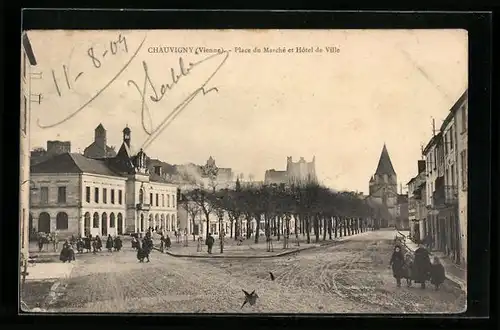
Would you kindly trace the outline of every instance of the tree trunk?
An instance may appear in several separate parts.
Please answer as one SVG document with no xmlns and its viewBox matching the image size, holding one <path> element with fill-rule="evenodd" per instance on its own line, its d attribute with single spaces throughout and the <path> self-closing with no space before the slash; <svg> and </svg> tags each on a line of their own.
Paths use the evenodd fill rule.
<svg viewBox="0 0 500 330">
<path fill-rule="evenodd" d="M 282 226 L 283 222 L 281 216 L 278 216 L 277 219 L 277 241 L 280 241 L 281 232 L 282 230 Z"/>
<path fill-rule="evenodd" d="M 193 242 L 195 242 L 196 241 L 194 229 L 195 227 L 195 217 L 192 217 L 192 225 L 193 231 L 192 229 Z"/>
<path fill-rule="evenodd" d="M 230 238 L 234 237 L 233 236 L 233 229 L 234 219 L 231 219 L 230 217 Z"/>
<path fill-rule="evenodd" d="M 307 215 L 303 218 L 305 218 L 305 226 L 307 238 L 307 244 L 310 244 L 310 230 L 311 232 L 310 223 L 310 217 L 311 216 Z"/>
<path fill-rule="evenodd" d="M 318 214 L 317 213 L 314 217 L 315 232 L 316 240 L 315 242 L 318 243 L 320 238 L 320 218 Z"/>
<path fill-rule="evenodd" d="M 251 216 L 246 215 L 246 221 L 247 219 L 246 226 L 246 238 L 249 239 L 251 235 L 250 233 L 251 229 L 251 223 L 252 219 Z"/>
<path fill-rule="evenodd" d="M 334 216 L 333 219 L 334 233 L 334 237 L 337 238 L 338 236 L 338 217 L 336 216 Z"/>
<path fill-rule="evenodd" d="M 332 224 L 333 218 L 330 216 L 328 216 L 328 231 L 330 241 L 332 238 L 332 228 L 333 222 Z"/>
<path fill-rule="evenodd" d="M 210 227 L 210 223 L 209 214 L 208 212 L 204 212 L 206 217 L 207 226 L 206 227 L 206 236 L 207 238 L 209 233 Z"/>
<path fill-rule="evenodd" d="M 323 223 L 322 221 L 323 225 L 323 241 L 327 240 L 326 239 L 327 231 L 327 217 L 325 216 L 323 216 Z"/>
<path fill-rule="evenodd" d="M 344 236 L 347 236 L 347 220 L 346 218 L 342 218 L 343 229 L 344 233 L 343 232 Z"/>
<path fill-rule="evenodd" d="M 299 224 L 298 215 L 294 215 L 294 231 L 296 239 L 298 240 L 299 236 Z"/>
<path fill-rule="evenodd" d="M 256 228 L 254 242 L 257 243 L 259 242 L 260 226 L 261 215 L 259 214 L 260 215 L 256 215 Z"/>
<path fill-rule="evenodd" d="M 351 221 L 352 219 L 350 218 L 348 218 L 346 219 L 347 223 L 347 236 L 350 236 L 352 234 Z"/>
<path fill-rule="evenodd" d="M 237 239 L 240 235 L 238 234 L 240 225 L 239 222 L 239 218 L 240 217 L 236 218 L 235 222 L 235 226 L 234 230 L 235 230 L 234 236 L 234 240 L 238 240 Z"/>
</svg>

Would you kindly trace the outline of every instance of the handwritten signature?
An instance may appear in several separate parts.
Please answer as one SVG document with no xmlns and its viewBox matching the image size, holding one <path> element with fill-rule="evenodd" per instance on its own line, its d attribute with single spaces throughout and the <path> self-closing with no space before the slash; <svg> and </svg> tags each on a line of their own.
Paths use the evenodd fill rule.
<svg viewBox="0 0 500 330">
<path fill-rule="evenodd" d="M 98 91 L 86 102 L 73 112 L 58 122 L 48 125 L 44 125 L 40 124 L 40 119 L 37 120 L 37 125 L 41 128 L 51 128 L 59 125 L 67 121 L 75 116 L 83 110 L 104 92 L 128 67 L 141 49 L 147 37 L 145 37 L 129 59 L 113 78 Z M 104 58 L 108 53 L 108 49 L 110 54 L 115 55 L 119 50 L 118 46 L 123 44 L 123 51 L 128 54 L 128 48 L 126 38 L 120 35 L 119 36 L 117 41 L 110 41 L 109 48 L 107 48 L 98 56 L 94 47 L 89 47 L 87 54 L 92 62 L 93 66 L 96 68 L 100 68 Z M 63 64 L 63 71 L 68 89 L 72 89 L 72 84 L 70 81 L 76 82 L 83 74 L 83 72 L 78 73 L 74 79 L 70 79 L 70 68 Z M 52 70 L 52 75 L 58 96 L 62 95 L 54 70 Z"/>
<path fill-rule="evenodd" d="M 182 57 L 179 60 L 179 71 L 178 75 L 172 67 L 170 71 L 172 82 L 168 84 L 162 84 L 159 88 L 159 94 L 157 88 L 159 87 L 154 85 L 149 74 L 147 62 L 145 61 L 142 62 L 144 70 L 144 81 L 142 90 L 134 80 L 128 80 L 128 86 L 133 85 L 137 90 L 141 98 L 142 105 L 141 108 L 141 116 L 142 126 L 148 137 L 141 147 L 145 150 L 173 121 L 185 108 L 185 107 L 199 95 L 205 95 L 213 91 L 218 92 L 216 87 L 207 88 L 206 86 L 210 81 L 224 65 L 229 56 L 229 52 L 223 51 L 212 55 L 194 63 L 190 63 L 186 66 Z M 178 105 L 173 109 L 157 127 L 151 130 L 147 128 L 144 121 L 146 113 L 151 121 L 151 114 L 145 99 L 149 88 L 153 94 L 148 96 L 151 101 L 157 103 L 161 101 L 167 92 L 176 86 L 182 78 L 190 74 L 193 69 L 201 64 L 217 57 L 223 58 L 216 68 L 202 84 L 192 92 Z"/>
</svg>

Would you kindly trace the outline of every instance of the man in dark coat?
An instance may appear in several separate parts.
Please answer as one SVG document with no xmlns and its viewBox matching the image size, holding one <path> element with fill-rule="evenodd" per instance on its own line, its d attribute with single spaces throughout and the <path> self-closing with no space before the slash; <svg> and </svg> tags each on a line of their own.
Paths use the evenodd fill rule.
<svg viewBox="0 0 500 330">
<path fill-rule="evenodd" d="M 212 250 L 214 243 L 215 240 L 214 239 L 210 232 L 206 240 L 206 244 L 208 248 L 208 254 L 212 254 Z"/>
<path fill-rule="evenodd" d="M 436 255 L 433 260 L 433 264 L 431 266 L 431 282 L 435 287 L 436 291 L 439 290 L 440 285 L 446 280 L 445 270 L 438 257 Z"/>
<path fill-rule="evenodd" d="M 392 268 L 394 278 L 395 278 L 397 283 L 397 287 L 401 287 L 401 278 L 403 278 L 404 274 L 403 275 L 405 262 L 403 253 L 400 246 L 396 245 L 393 252 L 390 260 L 390 264 Z"/>
<path fill-rule="evenodd" d="M 412 275 L 413 275 L 415 283 L 420 283 L 422 289 L 425 289 L 425 284 L 430 278 L 431 266 L 429 253 L 427 249 L 421 244 L 419 244 L 419 248 L 415 252 L 413 268 L 414 271 Z"/>
<path fill-rule="evenodd" d="M 108 249 L 108 252 L 112 252 L 113 248 L 113 239 L 111 235 L 109 234 L 107 238 L 106 245 L 106 249 Z"/>
</svg>

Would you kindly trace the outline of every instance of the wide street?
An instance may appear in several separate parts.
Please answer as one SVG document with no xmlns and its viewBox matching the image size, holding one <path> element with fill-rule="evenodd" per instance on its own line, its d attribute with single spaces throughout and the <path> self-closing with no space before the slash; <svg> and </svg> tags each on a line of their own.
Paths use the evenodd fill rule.
<svg viewBox="0 0 500 330">
<path fill-rule="evenodd" d="M 320 247 L 291 256 L 263 259 L 213 259 L 176 258 L 153 250 L 150 263 L 139 263 L 133 250 L 126 243 L 124 251 L 115 253 L 101 252 L 97 256 L 91 254 L 80 256 L 67 281 L 65 294 L 58 298 L 50 309 L 57 312 L 134 312 L 260 313 L 453 313 L 465 311 L 466 295 L 457 285 L 447 280 L 439 292 L 430 287 L 424 290 L 415 286 L 397 288 L 389 264 L 392 248 L 393 232 L 381 230 L 358 236 L 329 247 Z M 244 298 L 243 289 L 249 292 L 255 290 L 259 296 L 256 305 L 241 308 Z M 274 273 L 275 281 L 271 280 L 269 272 Z"/>
</svg>

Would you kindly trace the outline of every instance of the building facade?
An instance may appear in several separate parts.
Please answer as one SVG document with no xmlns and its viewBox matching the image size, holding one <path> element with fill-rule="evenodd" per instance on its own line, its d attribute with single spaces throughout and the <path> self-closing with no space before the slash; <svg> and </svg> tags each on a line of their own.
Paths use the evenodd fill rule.
<svg viewBox="0 0 500 330">
<path fill-rule="evenodd" d="M 95 159 L 74 153 L 65 153 L 54 157 L 33 166 L 31 176 L 37 190 L 32 192 L 30 223 L 35 232 L 50 232 L 57 231 L 64 235 L 117 235 L 135 233 L 145 233 L 149 228 L 171 232 L 179 230 L 179 224 L 177 218 L 177 187 L 164 180 L 160 168 L 150 174 L 146 162 L 146 154 L 141 150 L 137 153 L 133 153 L 131 148 L 130 129 L 126 128 L 124 132 L 124 141 L 117 155 L 111 158 Z"/>
<path fill-rule="evenodd" d="M 411 236 L 417 240 L 423 240 L 428 232 L 427 228 L 429 225 L 427 218 L 427 214 L 426 177 L 426 160 L 419 160 L 417 164 L 418 170 L 418 174 L 408 182 L 409 206 L 409 210 L 410 230 Z"/>
<path fill-rule="evenodd" d="M 31 85 L 32 67 L 37 64 L 28 36 L 25 32 L 22 36 L 21 63 L 21 85 L 20 124 L 20 175 L 19 180 L 20 186 L 19 197 L 20 211 L 19 215 L 20 235 L 20 250 L 24 257 L 27 258 L 29 249 L 29 213 L 30 207 L 29 203 L 31 183 L 30 180 L 30 141 L 29 137 L 30 133 L 31 98 Z"/>
<path fill-rule="evenodd" d="M 264 184 L 279 184 L 283 183 L 287 184 L 296 183 L 319 182 L 316 175 L 315 164 L 315 155 L 311 162 L 307 162 L 302 156 L 299 160 L 300 161 L 294 162 L 291 156 L 287 158 L 287 163 L 286 170 L 284 171 L 272 169 L 266 171 L 265 174 Z"/>
<path fill-rule="evenodd" d="M 396 226 L 397 200 L 398 196 L 397 187 L 397 175 L 392 164 L 386 145 L 384 144 L 375 174 L 370 178 L 369 185 L 369 198 L 372 202 L 383 205 L 388 211 L 388 213 L 384 215 L 378 215 L 380 218 L 380 227 Z"/>
<path fill-rule="evenodd" d="M 31 160 L 29 164 L 34 165 L 49 159 L 49 158 L 65 153 L 71 153 L 71 141 L 61 141 L 55 140 L 53 141 L 47 141 L 47 149 L 41 148 L 43 147 L 37 148 L 31 151 Z"/>
<path fill-rule="evenodd" d="M 432 239 L 432 248 L 444 253 L 457 264 L 467 263 L 467 179 L 468 175 L 467 168 L 467 139 L 468 91 L 465 91 L 459 99 L 453 106 L 443 123 L 438 134 L 433 137 L 423 151 L 427 163 L 426 180 L 427 193 L 428 221 L 430 225 L 428 232 Z"/>
<path fill-rule="evenodd" d="M 94 142 L 92 143 L 84 149 L 84 156 L 90 158 L 94 158 L 98 159 L 103 158 L 111 158 L 116 156 L 116 152 L 113 147 L 107 146 L 107 133 L 105 129 L 101 123 L 96 128 L 94 132 Z"/>
<path fill-rule="evenodd" d="M 458 164 L 457 162 L 458 174 L 458 194 L 459 216 L 460 235 L 461 243 L 461 264 L 465 266 L 467 265 L 467 257 L 468 223 L 467 218 L 468 206 L 468 92 L 466 92 L 463 97 L 461 103 L 458 104 L 456 113 L 455 114 L 455 120 L 457 132 L 457 144 L 456 149 Z"/>
</svg>

